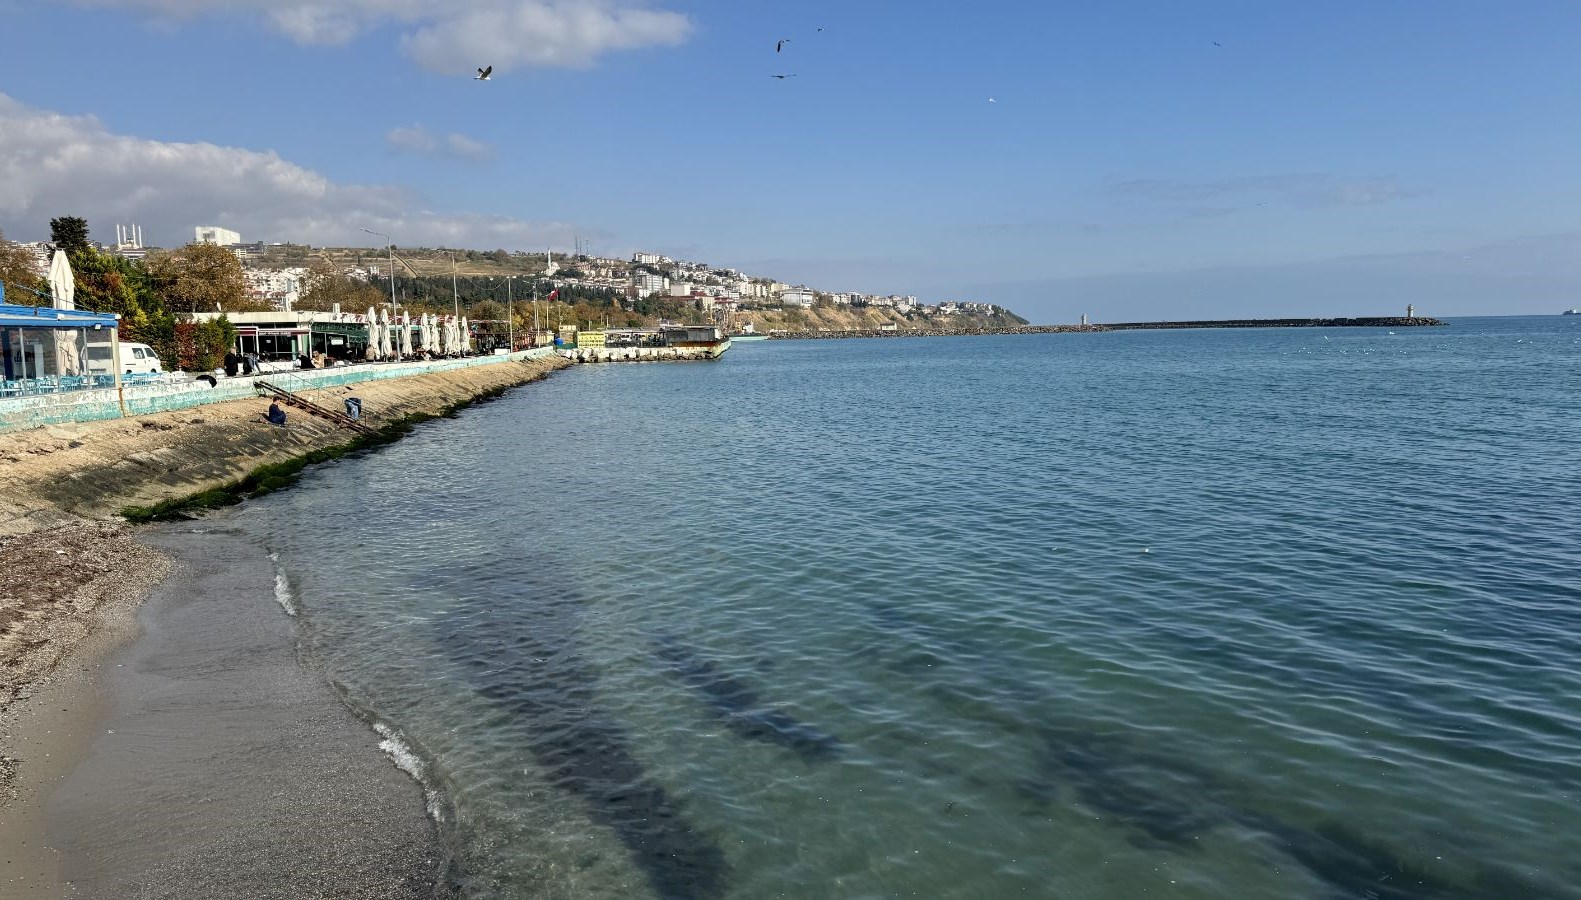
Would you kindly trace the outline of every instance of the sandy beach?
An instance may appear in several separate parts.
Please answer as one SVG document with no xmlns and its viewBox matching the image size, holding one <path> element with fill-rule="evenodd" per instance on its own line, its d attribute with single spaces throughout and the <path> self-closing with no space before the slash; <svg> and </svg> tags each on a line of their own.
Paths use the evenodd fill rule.
<svg viewBox="0 0 1581 900">
<path fill-rule="evenodd" d="M 379 734 L 344 705 L 321 673 L 296 653 L 296 626 L 274 596 L 274 568 L 264 551 L 224 528 L 225 513 L 160 526 L 130 527 L 115 515 L 130 505 L 152 505 L 235 483 L 255 468 L 345 444 L 353 435 L 329 422 L 296 413 L 284 430 L 257 421 L 264 402 L 248 399 L 147 416 L 0 434 L 0 755 L 0 897 L 421 897 L 446 895 L 444 862 L 419 786 L 379 751 Z M 429 415 L 543 376 L 565 363 L 552 359 L 509 363 L 329 389 L 310 399 L 330 407 L 344 394 L 363 398 L 365 423 L 375 427 Z"/>
</svg>

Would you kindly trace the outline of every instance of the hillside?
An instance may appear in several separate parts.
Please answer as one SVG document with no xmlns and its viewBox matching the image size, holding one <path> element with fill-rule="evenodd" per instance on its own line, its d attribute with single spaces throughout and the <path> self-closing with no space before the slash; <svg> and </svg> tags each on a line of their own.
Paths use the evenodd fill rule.
<svg viewBox="0 0 1581 900">
<path fill-rule="evenodd" d="M 613 325 L 651 325 L 663 318 L 705 322 L 710 317 L 698 300 L 657 295 L 634 301 L 627 297 L 628 281 L 634 268 L 656 273 L 660 269 L 619 260 L 555 257 L 556 276 L 544 276 L 549 261 L 545 253 L 399 247 L 395 248 L 395 288 L 403 306 L 416 311 L 447 312 L 457 301 L 464 310 L 484 301 L 503 303 L 513 296 L 518 302 L 532 295 L 543 298 L 556 287 L 567 307 L 541 306 L 547 321 L 607 322 Z M 810 309 L 781 308 L 766 300 L 751 301 L 766 308 L 739 310 L 726 326 L 737 331 L 751 321 L 757 330 L 820 331 L 876 330 L 891 323 L 900 331 L 936 331 L 1010 327 L 1026 324 L 1025 320 L 1004 309 L 990 315 L 979 312 L 927 316 L 919 310 L 903 313 L 888 307 L 835 306 L 821 293 L 819 303 Z M 389 256 L 375 248 L 337 248 L 300 245 L 266 245 L 247 264 L 264 269 L 328 264 L 335 269 L 368 268 L 386 269 Z M 696 264 L 677 263 L 690 268 L 682 276 L 713 292 L 728 283 L 729 273 L 696 268 Z"/>
<path fill-rule="evenodd" d="M 452 253 L 454 258 L 454 271 L 459 277 L 500 276 L 540 276 L 547 266 L 546 253 L 511 253 L 501 250 L 487 251 L 397 247 L 395 251 L 397 274 L 418 277 L 452 276 Z M 388 259 L 387 252 L 377 248 L 337 248 L 285 244 L 265 246 L 262 254 L 250 262 L 261 269 L 311 265 L 314 261 L 329 261 L 338 267 L 375 266 L 383 269 Z"/>
<path fill-rule="evenodd" d="M 731 328 L 738 331 L 750 322 L 759 333 L 777 330 L 798 331 L 822 331 L 879 330 L 881 325 L 893 324 L 901 331 L 916 330 L 945 331 L 991 327 L 1008 327 L 1025 324 L 1025 320 L 1011 314 L 988 316 L 965 313 L 952 316 L 925 317 L 919 314 L 905 315 L 891 309 L 877 308 L 858 309 L 835 307 L 823 308 L 815 307 L 807 310 L 755 309 L 736 312 Z"/>
</svg>

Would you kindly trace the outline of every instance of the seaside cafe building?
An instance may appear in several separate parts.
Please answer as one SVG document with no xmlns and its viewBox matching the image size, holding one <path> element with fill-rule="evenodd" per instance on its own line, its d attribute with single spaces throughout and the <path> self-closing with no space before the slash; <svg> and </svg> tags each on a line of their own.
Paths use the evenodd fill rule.
<svg viewBox="0 0 1581 900">
<path fill-rule="evenodd" d="M 338 307 L 330 312 L 296 311 L 222 312 L 201 312 L 185 314 L 193 322 L 215 321 L 223 314 L 237 331 L 236 351 L 242 353 L 255 352 L 261 360 L 290 360 L 307 353 L 322 354 L 331 358 L 361 359 L 369 342 L 368 327 L 362 314 L 340 313 Z"/>
<path fill-rule="evenodd" d="M 120 386 L 121 364 L 117 315 L 79 310 L 5 304 L 0 293 L 0 382 L 0 399 L 36 394 Z"/>
</svg>

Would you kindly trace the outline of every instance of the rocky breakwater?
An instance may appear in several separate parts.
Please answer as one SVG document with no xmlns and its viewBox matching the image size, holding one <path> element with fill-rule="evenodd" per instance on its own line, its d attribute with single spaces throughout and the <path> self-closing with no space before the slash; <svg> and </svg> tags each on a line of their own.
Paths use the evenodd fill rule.
<svg viewBox="0 0 1581 900">
<path fill-rule="evenodd" d="M 717 359 L 730 345 L 726 342 L 719 345 L 700 347 L 592 347 L 563 349 L 558 351 L 561 357 L 574 363 L 643 362 L 662 361 L 685 361 Z"/>
<path fill-rule="evenodd" d="M 768 336 L 773 339 L 821 339 L 894 337 L 936 337 L 1085 332 L 1107 331 L 1107 326 L 1093 325 L 1026 325 L 1022 326 L 987 328 L 882 330 L 863 329 L 794 331 L 777 329 L 770 331 Z"/>
<path fill-rule="evenodd" d="M 1446 324 L 1441 320 L 1421 316 L 1401 317 L 1283 319 L 1198 320 L 1194 321 L 1110 323 L 1100 327 L 1106 330 L 1180 329 L 1195 328 L 1320 327 L 1391 327 L 1439 326 Z"/>
</svg>

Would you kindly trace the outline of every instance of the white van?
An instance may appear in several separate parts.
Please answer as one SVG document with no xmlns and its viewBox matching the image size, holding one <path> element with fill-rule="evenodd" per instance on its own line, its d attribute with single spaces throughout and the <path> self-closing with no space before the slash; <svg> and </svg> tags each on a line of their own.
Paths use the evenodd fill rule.
<svg viewBox="0 0 1581 900">
<path fill-rule="evenodd" d="M 159 373 L 163 371 L 160 360 L 150 346 L 142 343 L 120 342 L 120 352 L 123 374 L 146 373 Z M 104 344 L 91 344 L 87 346 L 87 360 L 89 372 L 95 374 L 111 374 L 111 349 L 108 343 Z"/>
</svg>

